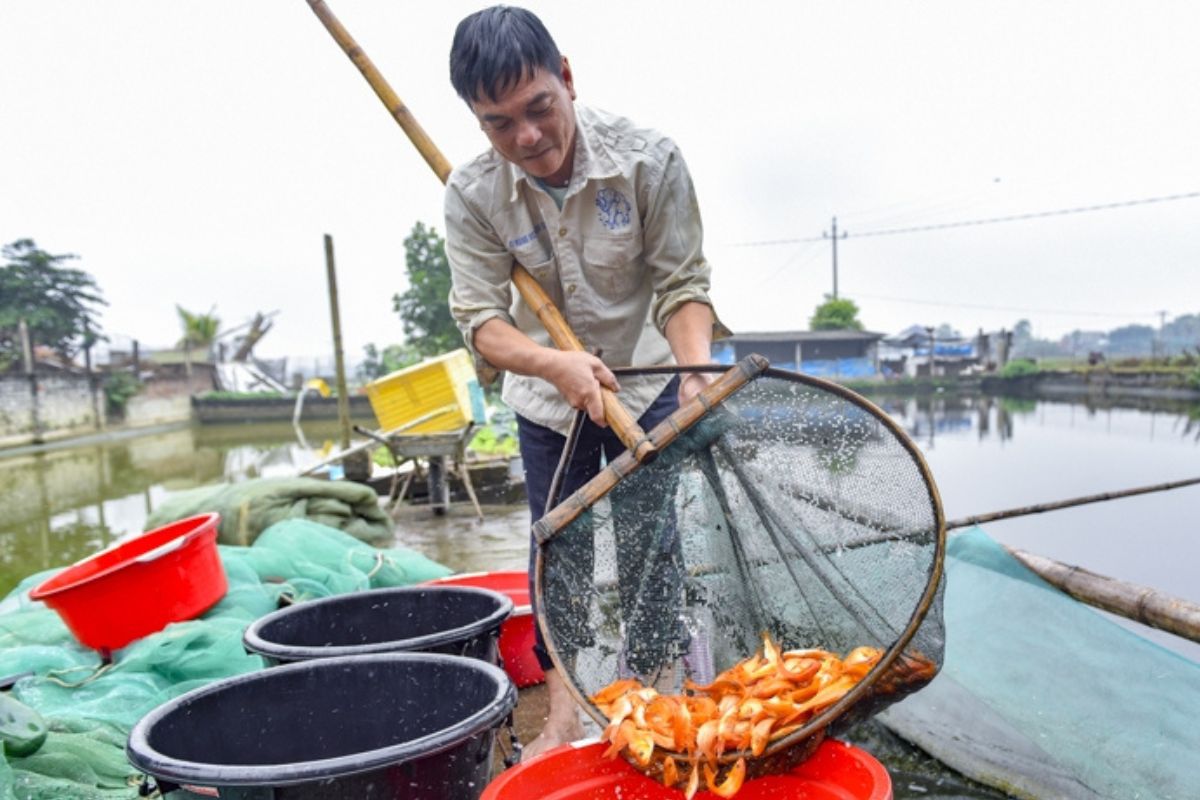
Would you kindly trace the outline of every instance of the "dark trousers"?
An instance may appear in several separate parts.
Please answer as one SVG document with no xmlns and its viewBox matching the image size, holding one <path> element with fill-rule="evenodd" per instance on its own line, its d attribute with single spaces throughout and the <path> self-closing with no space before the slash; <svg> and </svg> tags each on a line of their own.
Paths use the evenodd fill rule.
<svg viewBox="0 0 1200 800">
<path fill-rule="evenodd" d="M 673 492 L 664 493 L 657 520 L 631 519 L 615 506 L 612 513 L 616 541 L 619 593 L 629 641 L 625 654 L 628 667 L 640 675 L 654 671 L 668 655 L 659 644 L 667 630 L 674 630 L 674 625 L 663 625 L 662 614 L 675 613 L 681 582 L 681 560 L 674 518 Z M 545 514 L 549 490 L 567 437 L 517 415 L 518 433 L 532 522 Z M 601 471 L 603 455 L 606 464 L 627 449 L 610 429 L 598 427 L 586 419 L 580 430 L 574 456 L 562 480 L 558 501 L 563 501 Z M 546 603 L 583 602 L 592 596 L 592 537 L 575 536 L 568 546 L 577 551 L 569 556 L 573 574 L 588 585 L 579 586 L 557 585 L 547 592 Z M 678 408 L 679 379 L 674 377 L 638 421 L 643 430 L 650 430 Z M 562 631 L 564 638 L 575 641 L 560 641 L 556 631 L 556 647 L 563 656 L 591 643 L 586 611 L 581 609 L 578 632 Z M 539 625 L 535 652 L 543 670 L 553 667 Z M 530 560 L 530 594 L 535 615 L 539 613 L 533 584 L 537 546 L 531 537 Z"/>
</svg>

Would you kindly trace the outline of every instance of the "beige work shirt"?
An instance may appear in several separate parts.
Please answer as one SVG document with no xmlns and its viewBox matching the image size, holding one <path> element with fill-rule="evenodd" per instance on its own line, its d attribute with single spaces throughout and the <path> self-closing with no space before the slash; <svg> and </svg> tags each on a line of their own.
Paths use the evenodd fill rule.
<svg viewBox="0 0 1200 800">
<path fill-rule="evenodd" d="M 492 149 L 453 171 L 445 195 L 447 254 L 452 274 L 451 309 L 483 378 L 496 373 L 473 348 L 474 331 L 493 317 L 508 321 L 539 344 L 553 346 L 542 324 L 511 286 L 510 275 L 515 262 L 525 266 L 555 303 L 584 346 L 610 366 L 671 364 L 674 360 L 664 335 L 665 323 L 680 305 L 693 300 L 709 304 L 710 268 L 702 253 L 702 225 L 691 178 L 677 145 L 657 131 L 637 128 L 628 120 L 576 104 L 577 131 L 573 170 L 561 211 L 551 197 L 523 170 Z M 517 414 L 564 433 L 574 412 L 551 383 L 536 377 L 507 374 L 501 397 Z M 670 376 L 620 377 L 620 399 L 637 419 L 668 383 Z"/>
</svg>

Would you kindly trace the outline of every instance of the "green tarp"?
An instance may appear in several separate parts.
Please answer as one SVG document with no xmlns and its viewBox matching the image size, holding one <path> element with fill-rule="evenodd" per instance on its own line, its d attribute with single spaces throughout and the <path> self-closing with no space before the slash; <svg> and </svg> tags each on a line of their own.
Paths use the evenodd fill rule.
<svg viewBox="0 0 1200 800">
<path fill-rule="evenodd" d="M 138 797 L 137 774 L 123 755 L 127 733 L 144 714 L 171 698 L 208 682 L 264 667 L 261 658 L 244 652 L 241 637 L 248 623 L 276 609 L 283 594 L 298 601 L 354 591 L 411 584 L 448 575 L 451 571 L 408 548 L 377 550 L 342 531 L 307 520 L 291 518 L 267 528 L 251 547 L 221 546 L 219 550 L 230 588 L 224 598 L 199 619 L 175 623 L 116 652 L 111 667 L 102 668 L 98 654 L 78 644 L 54 611 L 28 600 L 28 591 L 57 570 L 30 576 L 0 603 L 0 675 L 34 673 L 18 681 L 11 690 L 14 697 L 42 715 L 51 729 L 43 747 L 29 757 L 0 757 L 0 800 L 94 800 Z M 154 602 L 153 588 L 148 587 L 146 602 Z"/>
<path fill-rule="evenodd" d="M 1017 797 L 1181 800 L 1200 797 L 1200 666 L 1137 635 L 1051 587 L 1014 559 L 978 528 L 952 539 L 948 550 L 945 604 L 946 656 L 942 671 L 931 685 L 883 713 L 880 719 L 892 730 L 956 770 Z"/>
</svg>

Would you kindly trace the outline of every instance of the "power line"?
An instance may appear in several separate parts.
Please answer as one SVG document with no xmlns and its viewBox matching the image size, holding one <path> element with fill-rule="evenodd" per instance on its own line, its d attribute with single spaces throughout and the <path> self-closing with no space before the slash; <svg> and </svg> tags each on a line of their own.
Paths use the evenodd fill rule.
<svg viewBox="0 0 1200 800">
<path fill-rule="evenodd" d="M 868 294 L 854 293 L 854 297 L 895 302 L 917 304 L 948 308 L 966 308 L 1023 313 L 1031 313 L 1070 316 L 1088 316 L 1117 318 L 1124 319 L 1150 317 L 1155 315 L 1159 312 L 1122 312 L 1078 311 L 1074 310 L 1029 308 L 954 302 L 942 302 L 927 300 L 884 296 Z"/>
<path fill-rule="evenodd" d="M 805 267 L 819 256 L 821 251 L 811 247 L 807 248 L 801 248 L 792 253 L 788 258 L 765 277 L 759 281 L 757 285 L 762 285 L 771 281 L 781 272 L 786 268 L 795 264 L 797 269 Z M 797 262 L 798 257 L 808 252 L 807 258 Z"/>
<path fill-rule="evenodd" d="M 854 238 L 874 237 L 896 235 L 1027 220 L 1084 213 L 1183 200 L 1200 198 L 1200 191 L 1076 207 L 1023 213 L 1003 216 L 925 225 L 883 229 L 855 233 Z M 754 241 L 735 243 L 730 246 L 765 246 L 823 241 L 825 235 L 816 237 L 796 238 Z"/>
</svg>

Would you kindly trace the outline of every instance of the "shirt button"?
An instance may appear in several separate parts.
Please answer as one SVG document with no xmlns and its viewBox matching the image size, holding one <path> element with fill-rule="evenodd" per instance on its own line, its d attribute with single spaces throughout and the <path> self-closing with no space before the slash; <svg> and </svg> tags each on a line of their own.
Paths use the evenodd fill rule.
<svg viewBox="0 0 1200 800">
<path fill-rule="evenodd" d="M 564 226 L 563 228 L 560 228 L 558 232 L 560 237 L 565 237 L 567 234 L 567 230 Z"/>
<path fill-rule="evenodd" d="M 574 284 L 569 284 L 567 287 L 567 292 L 568 294 L 572 294 L 574 293 L 576 289 L 576 285 Z"/>
</svg>

